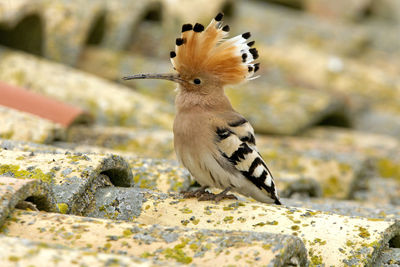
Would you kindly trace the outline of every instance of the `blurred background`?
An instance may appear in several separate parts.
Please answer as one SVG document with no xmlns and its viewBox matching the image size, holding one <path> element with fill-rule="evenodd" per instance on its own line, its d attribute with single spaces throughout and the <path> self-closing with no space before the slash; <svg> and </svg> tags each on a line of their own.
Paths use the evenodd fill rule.
<svg viewBox="0 0 400 267">
<path fill-rule="evenodd" d="M 400 178 L 400 64 L 400 0 L 254 0 L 244 1 L 222 0 L 56 0 L 1 0 L 0 5 L 0 82 L 0 137 L 4 139 L 49 144 L 79 151 L 115 152 L 143 157 L 175 159 L 171 130 L 174 113 L 173 101 L 175 84 L 165 81 L 138 81 L 122 82 L 121 77 L 135 73 L 170 72 L 169 51 L 174 49 L 175 38 L 179 37 L 182 24 L 199 22 L 206 25 L 220 10 L 225 13 L 224 23 L 231 25 L 231 36 L 250 31 L 260 55 L 261 77 L 251 82 L 227 88 L 227 93 L 236 109 L 251 121 L 258 135 L 260 151 L 280 179 L 284 196 L 303 195 L 365 200 L 377 199 L 390 203 L 398 203 L 398 182 Z M 5 89 L 33 92 L 38 99 L 26 94 L 27 105 L 12 104 L 5 96 Z M 46 101 L 58 101 L 67 119 L 61 120 L 52 110 L 43 112 L 40 107 L 49 106 Z M 18 97 L 22 102 L 23 92 Z"/>
</svg>

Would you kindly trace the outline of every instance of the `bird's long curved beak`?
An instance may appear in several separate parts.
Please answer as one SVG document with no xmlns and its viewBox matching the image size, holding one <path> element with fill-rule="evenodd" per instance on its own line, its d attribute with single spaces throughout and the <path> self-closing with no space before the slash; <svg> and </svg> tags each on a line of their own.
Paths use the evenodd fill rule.
<svg viewBox="0 0 400 267">
<path fill-rule="evenodd" d="M 178 74 L 168 73 L 164 74 L 139 74 L 128 76 L 122 78 L 123 80 L 140 79 L 160 79 L 167 80 L 179 83 L 183 83 L 184 81 L 184 80 L 180 78 Z"/>
</svg>

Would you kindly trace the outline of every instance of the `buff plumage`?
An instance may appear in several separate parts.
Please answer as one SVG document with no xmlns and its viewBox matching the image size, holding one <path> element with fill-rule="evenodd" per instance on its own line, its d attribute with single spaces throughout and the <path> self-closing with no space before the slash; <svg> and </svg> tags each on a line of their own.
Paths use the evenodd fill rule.
<svg viewBox="0 0 400 267">
<path fill-rule="evenodd" d="M 220 200 L 227 196 L 228 191 L 236 192 L 253 198 L 261 202 L 280 204 L 273 177 L 265 162 L 257 151 L 253 128 L 245 118 L 234 110 L 224 92 L 223 86 L 230 84 L 236 84 L 256 78 L 255 74 L 259 68 L 259 63 L 254 62 L 258 57 L 257 49 L 253 48 L 254 42 L 248 40 L 251 35 L 247 32 L 228 39 L 229 26 L 222 23 L 223 14 L 219 13 L 206 28 L 200 24 L 183 24 L 182 33 L 175 43 L 175 51 L 170 52 L 170 58 L 176 73 L 166 74 L 142 74 L 125 77 L 125 79 L 141 79 L 150 78 L 171 80 L 178 83 L 178 92 L 175 103 L 176 107 L 176 116 L 174 122 L 174 144 L 177 157 L 184 167 L 188 169 L 194 179 L 202 185 L 202 189 L 193 195 L 203 197 L 205 187 L 215 187 L 224 190 L 213 199 Z"/>
</svg>

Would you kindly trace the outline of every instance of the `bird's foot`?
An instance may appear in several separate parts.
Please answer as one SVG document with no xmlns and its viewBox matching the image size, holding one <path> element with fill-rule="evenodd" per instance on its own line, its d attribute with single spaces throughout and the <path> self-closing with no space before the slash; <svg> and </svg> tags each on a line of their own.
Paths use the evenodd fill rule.
<svg viewBox="0 0 400 267">
<path fill-rule="evenodd" d="M 210 201 L 212 200 L 216 202 L 217 203 L 225 199 L 232 199 L 237 200 L 237 198 L 235 195 L 231 194 L 227 194 L 231 188 L 227 187 L 225 190 L 218 194 L 214 194 L 206 192 L 199 197 L 198 198 L 199 201 Z"/>
<path fill-rule="evenodd" d="M 205 191 L 209 187 L 207 186 L 202 186 L 202 187 L 194 191 L 182 191 L 181 193 L 183 196 L 183 198 L 198 198 L 205 194 L 211 194 Z"/>
</svg>

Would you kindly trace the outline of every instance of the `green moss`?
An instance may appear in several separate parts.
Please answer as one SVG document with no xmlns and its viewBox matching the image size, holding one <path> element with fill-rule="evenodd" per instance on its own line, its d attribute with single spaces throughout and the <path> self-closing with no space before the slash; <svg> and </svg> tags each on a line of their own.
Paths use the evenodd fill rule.
<svg viewBox="0 0 400 267">
<path fill-rule="evenodd" d="M 324 240 L 319 239 L 321 238 L 315 238 L 314 241 L 314 243 L 322 245 L 325 245 L 327 242 Z"/>
<path fill-rule="evenodd" d="M 176 181 L 174 178 L 173 181 L 174 181 L 173 186 L 171 186 L 170 190 L 174 192 L 178 192 L 182 189 L 183 185 L 184 184 L 180 181 Z"/>
<path fill-rule="evenodd" d="M 66 159 L 67 157 L 70 160 L 69 163 L 73 164 L 78 162 L 82 160 L 88 161 L 88 157 L 85 155 L 67 155 Z"/>
<path fill-rule="evenodd" d="M 14 262 L 18 262 L 20 259 L 20 257 L 16 256 L 10 256 L 8 257 L 9 261 Z"/>
<path fill-rule="evenodd" d="M 246 218 L 242 217 L 239 217 L 237 220 L 242 223 L 246 222 Z"/>
<path fill-rule="evenodd" d="M 297 225 L 293 225 L 292 227 L 291 225 L 291 229 L 295 231 L 297 231 L 301 228 Z"/>
<path fill-rule="evenodd" d="M 262 222 L 260 222 L 251 226 L 256 227 L 261 227 L 266 225 L 266 223 Z"/>
<path fill-rule="evenodd" d="M 146 175 L 146 173 L 137 173 L 133 178 L 135 185 L 140 187 L 140 188 L 153 190 L 156 189 L 157 186 L 155 181 L 149 178 L 151 177 L 150 175 Z"/>
<path fill-rule="evenodd" d="M 369 238 L 370 236 L 370 234 L 366 228 L 359 226 L 358 229 L 360 233 L 359 234 L 360 237 L 365 238 Z"/>
<path fill-rule="evenodd" d="M 324 197 L 330 197 L 335 196 L 340 192 L 345 189 L 343 189 L 339 180 L 338 177 L 334 176 L 330 176 L 325 184 L 323 184 L 323 193 Z"/>
<path fill-rule="evenodd" d="M 58 203 L 57 205 L 59 210 L 61 214 L 66 214 L 68 211 L 69 207 L 67 203 Z"/>
<path fill-rule="evenodd" d="M 16 165 L 10 165 L 6 164 L 4 165 L 0 165 L 0 175 L 7 174 L 9 174 L 16 178 L 23 179 L 37 179 L 43 181 L 47 183 L 50 183 L 52 179 L 52 175 L 49 173 L 45 174 L 41 169 L 36 168 L 32 170 L 29 171 L 25 170 L 20 170 L 20 166 Z"/>
<path fill-rule="evenodd" d="M 173 248 L 166 248 L 163 252 L 166 258 L 174 259 L 178 262 L 186 264 L 188 264 L 192 262 L 192 257 L 187 256 L 183 250 L 187 243 L 185 241 L 180 244 L 177 245 Z"/>
<path fill-rule="evenodd" d="M 128 237 L 132 235 L 133 234 L 131 230 L 129 229 L 125 229 L 123 232 L 123 236 L 126 237 Z"/>
<path fill-rule="evenodd" d="M 196 251 L 199 247 L 197 244 L 193 243 L 191 244 L 189 245 L 191 246 L 189 246 L 191 250 Z"/>
<path fill-rule="evenodd" d="M 11 139 L 13 137 L 14 133 L 11 129 L 10 131 L 2 133 L 0 133 L 0 138 L 7 139 Z"/>
<path fill-rule="evenodd" d="M 381 159 L 377 161 L 377 168 L 379 173 L 381 177 L 386 178 L 394 178 L 400 181 L 400 163 L 397 163 L 389 159 L 385 158 L 386 159 Z"/>
<path fill-rule="evenodd" d="M 145 258 L 147 258 L 155 256 L 155 254 L 147 252 L 145 252 L 141 254 L 140 257 Z"/>
<path fill-rule="evenodd" d="M 270 250 L 272 246 L 271 244 L 263 244 L 262 247 L 264 250 Z"/>
<path fill-rule="evenodd" d="M 320 255 L 316 255 L 314 249 L 310 248 L 309 253 L 309 255 L 311 262 L 310 266 L 318 266 L 323 264 L 322 256 Z"/>
<path fill-rule="evenodd" d="M 348 172 L 352 170 L 351 166 L 348 164 L 343 163 L 339 163 L 339 168 L 342 173 L 344 173 Z"/>
<path fill-rule="evenodd" d="M 226 223 L 233 223 L 233 216 L 227 216 L 222 220 Z"/>
<path fill-rule="evenodd" d="M 190 208 L 185 207 L 179 210 L 181 211 L 181 212 L 185 214 L 189 214 L 192 213 L 192 210 L 188 209 Z"/>
</svg>

